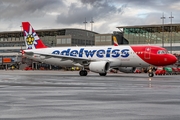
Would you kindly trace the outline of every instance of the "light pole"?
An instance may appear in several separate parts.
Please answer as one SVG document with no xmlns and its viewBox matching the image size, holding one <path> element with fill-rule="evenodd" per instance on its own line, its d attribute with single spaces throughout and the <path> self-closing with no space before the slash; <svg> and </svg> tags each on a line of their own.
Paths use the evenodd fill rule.
<svg viewBox="0 0 180 120">
<path fill-rule="evenodd" d="M 21 38 L 22 38 L 22 33 L 23 35 L 22 31 L 23 33 L 22 28 L 22 26 L 20 26 L 21 30 L 20 38 L 21 44 L 21 50 L 20 50 L 22 53 L 21 60 L 21 64 L 25 63 L 23 61 L 23 52 L 22 48 L 23 44 L 22 42 L 23 42 Z"/>
<path fill-rule="evenodd" d="M 164 22 L 165 16 L 164 18 L 164 13 L 163 13 L 161 18 L 162 20 L 162 33 L 163 31 L 162 38 L 162 47 L 164 47 Z"/>
<path fill-rule="evenodd" d="M 20 39 L 21 41 L 22 31 L 22 26 L 20 26 L 21 30 Z"/>
<path fill-rule="evenodd" d="M 94 24 L 93 17 L 90 22 L 91 24 L 91 31 L 93 31 L 93 22 Z"/>
<path fill-rule="evenodd" d="M 85 21 L 83 22 L 85 25 L 85 29 L 86 31 L 86 26 L 87 22 L 85 17 Z"/>
<path fill-rule="evenodd" d="M 172 53 L 172 20 L 174 17 L 173 18 L 172 13 L 171 11 L 171 16 L 169 17 L 171 21 L 171 39 L 170 43 L 171 55 Z"/>
</svg>

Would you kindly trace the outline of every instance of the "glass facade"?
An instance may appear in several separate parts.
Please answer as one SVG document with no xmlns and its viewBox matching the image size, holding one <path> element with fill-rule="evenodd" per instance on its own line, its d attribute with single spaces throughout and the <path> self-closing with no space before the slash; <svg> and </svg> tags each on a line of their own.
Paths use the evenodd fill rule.
<svg viewBox="0 0 180 120">
<path fill-rule="evenodd" d="M 95 45 L 99 46 L 102 45 L 113 45 L 114 43 L 113 37 L 114 38 L 115 37 L 117 41 L 118 44 L 120 45 L 124 44 L 128 44 L 128 42 L 124 37 L 123 39 L 122 33 L 115 31 L 114 30 L 113 34 L 96 34 L 95 37 Z"/>
<path fill-rule="evenodd" d="M 112 45 L 112 34 L 98 34 L 96 35 L 95 36 L 95 45 L 99 46 L 100 45 Z"/>
<path fill-rule="evenodd" d="M 94 45 L 94 40 L 95 34 L 99 34 L 95 32 L 82 29 L 73 29 L 69 28 L 67 29 L 54 29 L 38 30 L 36 31 L 38 35 L 43 41 L 45 45 L 50 46 L 66 46 L 83 45 Z M 12 47 L 25 46 L 24 38 L 22 32 L 20 31 L 11 31 L 7 32 L 0 32 L 0 47 Z"/>
<path fill-rule="evenodd" d="M 129 42 L 129 44 L 156 44 L 163 47 L 167 48 L 170 51 L 180 51 L 180 24 L 165 24 L 163 25 L 154 25 L 136 26 L 131 26 L 117 27 L 121 30 L 122 30 L 124 38 L 128 40 Z"/>
</svg>

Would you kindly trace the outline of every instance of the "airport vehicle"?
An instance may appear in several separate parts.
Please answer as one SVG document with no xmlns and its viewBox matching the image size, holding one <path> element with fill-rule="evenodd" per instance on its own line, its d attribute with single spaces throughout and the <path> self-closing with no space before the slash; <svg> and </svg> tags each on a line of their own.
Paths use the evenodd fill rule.
<svg viewBox="0 0 180 120">
<path fill-rule="evenodd" d="M 166 73 L 166 71 L 164 67 L 157 67 L 157 70 L 155 71 L 155 75 L 165 75 Z"/>
<path fill-rule="evenodd" d="M 165 72 L 166 70 L 166 75 L 172 75 L 173 73 L 172 68 L 170 67 L 164 67 Z"/>
<path fill-rule="evenodd" d="M 177 65 L 177 69 L 180 75 L 180 67 L 178 66 Z"/>
<path fill-rule="evenodd" d="M 141 70 L 137 68 L 134 70 L 134 73 L 141 73 Z"/>
<path fill-rule="evenodd" d="M 161 47 L 148 45 L 137 45 L 107 46 L 96 46 L 84 47 L 80 46 L 74 47 L 71 46 L 67 47 L 55 47 L 49 48 L 45 45 L 44 45 L 42 41 L 38 36 L 32 27 L 29 22 L 22 22 L 22 25 L 24 33 L 26 48 L 27 49 L 22 51 L 22 52 L 24 56 L 33 60 L 38 61 L 49 64 L 63 66 L 77 66 L 82 68 L 79 73 L 80 76 L 86 76 L 88 73 L 86 69 L 84 68 L 88 68 L 90 71 L 94 72 L 99 73 L 100 76 L 106 76 L 107 72 L 110 68 L 125 67 L 138 67 L 159 66 L 163 66 L 175 63 L 178 59 L 173 55 L 168 53 L 166 49 Z M 153 72 L 149 72 L 149 76 L 153 78 Z"/>
<path fill-rule="evenodd" d="M 178 68 L 176 67 L 172 67 L 172 74 L 176 74 L 175 75 L 179 74 Z"/>
</svg>

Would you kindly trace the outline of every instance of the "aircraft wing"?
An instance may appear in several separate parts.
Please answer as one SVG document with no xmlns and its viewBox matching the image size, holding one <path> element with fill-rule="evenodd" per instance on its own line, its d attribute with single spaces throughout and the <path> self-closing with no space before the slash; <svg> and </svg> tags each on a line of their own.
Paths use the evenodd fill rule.
<svg viewBox="0 0 180 120">
<path fill-rule="evenodd" d="M 30 51 L 26 52 L 25 54 L 29 55 L 33 55 L 33 54 L 37 55 L 44 56 L 44 59 L 55 58 L 59 58 L 63 61 L 67 60 L 71 60 L 76 63 L 83 64 L 88 64 L 90 62 L 95 61 L 99 61 L 97 59 L 87 58 L 83 58 L 76 56 L 78 57 L 74 56 L 58 55 L 60 54 L 56 55 L 58 54 L 50 54 L 46 53 L 48 54 L 44 53 L 38 53 Z"/>
<path fill-rule="evenodd" d="M 22 54 L 30 55 L 32 55 L 30 56 L 34 55 L 34 52 L 28 51 L 29 52 L 25 52 Z"/>
</svg>

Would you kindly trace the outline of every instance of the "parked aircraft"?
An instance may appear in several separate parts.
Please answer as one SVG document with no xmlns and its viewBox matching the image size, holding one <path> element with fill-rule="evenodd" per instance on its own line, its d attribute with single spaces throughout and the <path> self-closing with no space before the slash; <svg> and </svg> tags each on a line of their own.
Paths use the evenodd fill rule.
<svg viewBox="0 0 180 120">
<path fill-rule="evenodd" d="M 54 65 L 58 65 L 63 67 L 74 66 L 78 66 L 82 68 L 79 73 L 80 76 L 86 76 L 88 73 L 86 69 L 84 68 L 88 68 L 90 71 L 94 72 L 99 73 L 100 76 L 106 76 L 107 72 L 110 68 L 125 67 L 137 67 L 160 66 L 164 66 L 168 65 L 173 64 L 177 61 L 177 58 L 173 55 L 168 53 L 166 49 L 161 47 L 148 45 L 143 46 L 141 45 L 137 45 L 107 46 L 95 46 L 85 47 L 81 46 L 71 47 L 73 46 L 65 47 L 47 47 L 38 36 L 32 27 L 29 22 L 22 22 L 23 29 L 24 33 L 26 48 L 23 52 L 26 57 L 36 61 L 41 61 L 41 62 Z M 150 72 L 148 76 L 153 77 L 153 72 Z"/>
<path fill-rule="evenodd" d="M 114 46 L 118 46 L 118 42 L 115 35 L 114 37 L 113 35 L 113 40 Z"/>
</svg>

